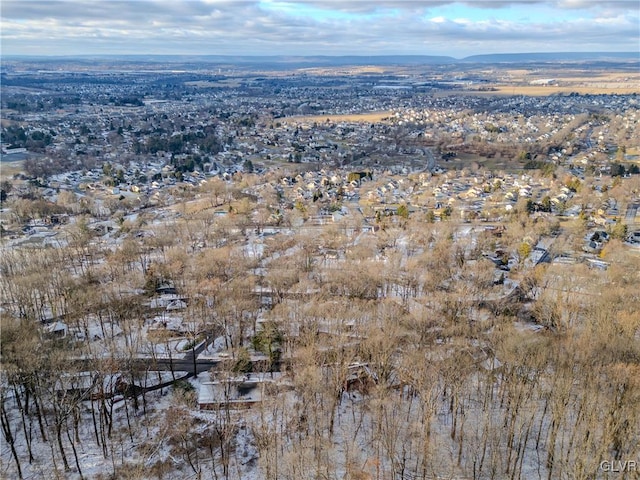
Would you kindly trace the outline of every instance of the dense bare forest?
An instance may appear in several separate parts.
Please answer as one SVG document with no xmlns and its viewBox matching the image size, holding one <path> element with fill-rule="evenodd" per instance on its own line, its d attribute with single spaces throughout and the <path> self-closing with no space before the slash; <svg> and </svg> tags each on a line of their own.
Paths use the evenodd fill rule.
<svg viewBox="0 0 640 480">
<path fill-rule="evenodd" d="M 265 188 L 263 197 L 251 199 L 241 194 L 246 178 L 202 188 L 196 199 L 186 198 L 175 206 L 124 218 L 113 232 L 114 243 L 104 242 L 97 225 L 80 218 L 62 227 L 65 239 L 55 247 L 9 249 L 2 254 L 2 364 L 3 476 L 21 478 L 376 478 L 592 478 L 610 475 L 601 466 L 637 460 L 640 449 L 640 341 L 639 258 L 613 239 L 601 253 L 610 266 L 605 270 L 581 264 L 533 263 L 526 258 L 539 239 L 552 239 L 551 251 L 563 249 L 583 236 L 586 221 L 531 215 L 523 208 L 510 214 L 501 227 L 442 221 L 421 213 L 380 217 L 372 232 L 355 219 L 315 224 L 304 207 L 295 208 L 273 221 L 264 202 L 274 194 Z M 224 400 L 207 410 L 198 409 L 197 391 L 207 379 L 219 380 L 228 396 L 235 377 L 263 371 L 271 381 L 260 383 L 261 400 L 245 411 Z M 211 372 L 198 372 L 195 347 L 217 344 L 221 353 Z M 485 253 L 497 251 L 515 263 L 507 281 L 496 276 L 496 265 Z M 175 336 L 188 340 L 165 371 L 160 367 Z M 171 317 L 159 301 L 163 287 L 181 302 Z M 60 336 L 52 326 L 63 321 L 67 330 Z M 166 324 L 181 322 L 177 331 Z M 180 213 L 166 221 L 168 211 Z"/>
</svg>

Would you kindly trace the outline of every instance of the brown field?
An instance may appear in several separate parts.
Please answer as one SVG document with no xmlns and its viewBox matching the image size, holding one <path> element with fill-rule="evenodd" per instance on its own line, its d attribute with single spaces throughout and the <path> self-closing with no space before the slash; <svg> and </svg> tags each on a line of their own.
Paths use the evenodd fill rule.
<svg viewBox="0 0 640 480">
<path fill-rule="evenodd" d="M 351 122 L 355 123 L 364 122 L 368 123 L 375 122 L 379 122 L 390 116 L 391 112 L 387 111 L 383 111 L 381 112 L 373 112 L 358 114 L 330 115 L 298 116 L 288 117 L 284 119 L 285 122 L 298 123 L 311 123 L 316 122 L 320 123 L 328 120 L 332 122 Z"/>
<path fill-rule="evenodd" d="M 211 81 L 193 81 L 185 82 L 185 85 L 189 86 L 193 86 L 199 88 L 232 88 L 240 86 L 240 81 L 236 79 L 228 79 L 217 82 Z"/>
<path fill-rule="evenodd" d="M 587 72 L 583 70 L 564 72 L 551 71 L 542 72 L 523 70 L 511 70 L 506 71 L 511 77 L 507 84 L 491 85 L 496 90 L 488 92 L 477 92 L 481 94 L 515 95 L 542 96 L 556 94 L 566 94 L 574 92 L 582 94 L 623 94 L 640 93 L 640 74 L 633 72 L 609 72 L 603 71 Z M 546 78 L 553 78 L 558 85 L 531 85 L 530 82 Z"/>
<path fill-rule="evenodd" d="M 5 128 L 18 123 L 19 122 L 5 118 L 1 118 L 0 121 L 0 126 L 4 128 Z M 5 116 L 6 115 L 17 113 L 15 110 L 6 109 L 2 112 Z"/>
<path fill-rule="evenodd" d="M 389 71 L 389 67 L 371 65 L 369 66 L 353 66 L 331 67 L 315 67 L 301 68 L 296 71 L 312 75 L 337 75 L 335 74 L 350 75 L 375 74 L 383 74 Z"/>
<path fill-rule="evenodd" d="M 214 207 L 211 202 L 211 199 L 207 198 L 201 198 L 184 202 L 180 202 L 172 205 L 168 207 L 168 210 L 178 212 L 184 215 L 193 215 L 201 212 L 206 210 L 213 209 Z"/>
<path fill-rule="evenodd" d="M 614 83 L 598 82 L 591 85 L 562 85 L 558 86 L 522 85 L 512 85 L 514 86 L 503 85 L 493 87 L 497 90 L 486 92 L 472 92 L 475 93 L 489 95 L 493 94 L 504 95 L 546 96 L 560 93 L 567 94 L 574 92 L 581 94 L 625 94 L 640 93 L 640 84 L 633 85 L 629 83 Z"/>
<path fill-rule="evenodd" d="M 531 70 L 523 69 L 510 69 L 505 71 L 505 73 L 512 76 L 521 76 L 523 77 L 531 73 Z"/>
<path fill-rule="evenodd" d="M 438 159 L 436 163 L 447 170 L 469 168 L 475 163 L 480 167 L 488 170 L 497 171 L 504 171 L 510 173 L 518 172 L 522 170 L 522 164 L 515 159 L 506 157 L 498 158 L 489 158 L 474 154 L 458 153 L 457 156 L 447 161 Z"/>
<path fill-rule="evenodd" d="M 0 162 L 0 178 L 4 180 L 12 177 L 16 174 L 21 172 L 23 163 L 22 161 L 17 161 L 13 162 Z"/>
<path fill-rule="evenodd" d="M 590 74 L 585 72 L 579 72 L 574 75 L 562 75 L 557 77 L 559 81 L 571 83 L 572 82 L 583 82 L 588 84 L 605 82 L 624 83 L 635 83 L 637 86 L 640 82 L 640 74 L 637 73 L 621 72 L 608 73 L 604 72 Z"/>
<path fill-rule="evenodd" d="M 629 155 L 640 155 L 640 147 L 636 147 L 627 147 L 626 150 L 626 154 Z"/>
<path fill-rule="evenodd" d="M 574 82 L 579 81 L 584 82 L 611 81 L 615 82 L 626 81 L 636 81 L 640 80 L 640 74 L 634 71 L 606 71 L 602 70 L 598 71 L 575 70 L 555 70 L 551 68 L 543 71 L 539 70 L 516 69 L 510 70 L 504 72 L 509 76 L 526 78 L 528 81 L 543 78 L 553 78 L 562 82 Z"/>
</svg>

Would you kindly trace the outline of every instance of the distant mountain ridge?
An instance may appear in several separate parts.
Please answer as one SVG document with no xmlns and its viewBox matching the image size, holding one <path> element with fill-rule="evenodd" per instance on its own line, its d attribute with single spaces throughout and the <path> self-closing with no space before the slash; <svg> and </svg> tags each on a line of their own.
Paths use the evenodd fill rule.
<svg viewBox="0 0 640 480">
<path fill-rule="evenodd" d="M 124 63 L 151 63 L 200 64 L 211 63 L 244 66 L 269 65 L 287 67 L 327 67 L 376 65 L 383 66 L 421 65 L 430 64 L 451 65 L 461 63 L 491 63 L 580 62 L 640 62 L 640 54 L 636 52 L 547 52 L 543 53 L 510 53 L 473 55 L 458 59 L 450 56 L 422 55 L 308 55 L 285 55 L 263 56 L 231 55 L 86 55 L 68 56 L 4 56 L 5 60 L 14 59 L 36 60 L 44 62 L 77 61 L 81 63 L 98 63 L 118 61 Z"/>
<path fill-rule="evenodd" d="M 547 61 L 550 62 L 570 62 L 593 61 L 622 61 L 620 60 L 640 61 L 640 54 L 637 52 L 556 52 L 552 53 L 514 53 L 473 55 L 457 60 L 458 62 L 497 63 L 505 62 L 506 63 L 519 63 Z"/>
<path fill-rule="evenodd" d="M 377 65 L 397 65 L 442 64 L 453 63 L 457 61 L 454 57 L 444 56 L 414 55 L 377 55 L 373 56 L 361 55 L 338 55 L 334 56 L 326 55 L 275 55 L 271 56 L 221 55 L 79 55 L 75 56 L 6 56 L 7 59 L 22 59 L 44 61 L 54 61 L 76 60 L 82 62 L 96 62 L 113 61 L 153 63 L 212 63 L 246 65 L 258 65 L 273 64 L 289 66 L 295 65 L 314 66 L 352 66 Z"/>
</svg>

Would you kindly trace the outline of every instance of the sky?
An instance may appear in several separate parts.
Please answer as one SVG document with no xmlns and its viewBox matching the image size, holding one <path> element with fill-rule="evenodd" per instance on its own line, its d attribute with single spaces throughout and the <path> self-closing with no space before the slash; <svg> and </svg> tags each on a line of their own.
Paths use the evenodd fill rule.
<svg viewBox="0 0 640 480">
<path fill-rule="evenodd" d="M 476 54 L 542 52 L 640 52 L 640 2 L 636 0 L 478 0 L 472 1 L 422 0 L 22 0 L 1 0 L 0 5 L 1 14 L 0 47 L 2 55 L 96 55 L 101 54 L 224 55 L 445 55 L 459 58 Z"/>
</svg>

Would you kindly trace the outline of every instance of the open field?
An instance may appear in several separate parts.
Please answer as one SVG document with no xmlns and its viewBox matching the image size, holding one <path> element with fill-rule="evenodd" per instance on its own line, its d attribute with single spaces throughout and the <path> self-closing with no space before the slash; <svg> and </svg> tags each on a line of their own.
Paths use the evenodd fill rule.
<svg viewBox="0 0 640 480">
<path fill-rule="evenodd" d="M 3 109 L 2 113 L 3 117 L 4 118 L 0 118 L 0 126 L 3 128 L 7 128 L 13 125 L 20 125 L 23 123 L 21 122 L 17 122 L 17 121 L 6 118 L 4 117 L 17 113 L 17 111 L 9 109 Z"/>
<path fill-rule="evenodd" d="M 0 163 L 0 178 L 4 180 L 12 177 L 16 174 L 21 172 L 23 163 L 22 161 L 18 161 L 10 162 L 4 161 Z"/>
<path fill-rule="evenodd" d="M 494 86 L 495 90 L 489 91 L 473 92 L 474 94 L 487 95 L 497 94 L 508 95 L 543 96 L 558 94 L 568 94 L 572 93 L 587 94 L 627 94 L 640 93 L 640 83 L 633 84 L 631 83 L 595 82 L 591 85 L 551 85 L 547 86 L 539 85 L 502 85 Z"/>
<path fill-rule="evenodd" d="M 485 93 L 496 94 L 542 96 L 561 93 L 566 94 L 573 92 L 583 94 L 621 94 L 640 93 L 640 73 L 622 71 L 616 72 L 574 70 L 576 71 L 556 71 L 552 69 L 544 72 L 527 70 L 510 70 L 506 72 L 509 77 L 506 84 L 504 83 L 489 85 L 496 90 Z M 551 85 L 535 85 L 530 83 L 546 79 L 554 80 Z"/>
<path fill-rule="evenodd" d="M 204 81 L 206 80 L 198 81 L 191 81 L 185 82 L 185 86 L 192 86 L 198 88 L 234 88 L 239 87 L 241 83 L 239 79 L 226 79 L 219 81 Z"/>
<path fill-rule="evenodd" d="M 627 147 L 626 152 L 627 155 L 631 155 L 640 156 L 640 147 Z"/>
<path fill-rule="evenodd" d="M 446 161 L 442 160 L 437 161 L 438 164 L 447 169 L 457 169 L 470 168 L 474 163 L 483 168 L 492 171 L 502 171 L 510 173 L 518 172 L 522 170 L 522 164 L 515 159 L 506 157 L 500 158 L 489 158 L 475 154 L 463 153 L 458 153 L 457 156 Z"/>
<path fill-rule="evenodd" d="M 334 75 L 338 74 L 347 75 L 387 74 L 394 69 L 384 66 L 369 65 L 369 66 L 318 67 L 300 68 L 296 72 L 312 75 L 316 75 L 320 76 L 325 75 Z"/>
<path fill-rule="evenodd" d="M 301 123 L 320 122 L 324 122 L 328 120 L 332 122 L 379 122 L 388 117 L 392 113 L 389 111 L 383 111 L 381 112 L 371 112 L 359 114 L 329 115 L 299 116 L 288 117 L 282 120 L 287 123 Z"/>
<path fill-rule="evenodd" d="M 558 81 L 565 82 L 585 82 L 589 83 L 596 82 L 619 82 L 636 81 L 640 80 L 640 75 L 636 71 L 624 70 L 613 71 L 601 70 L 565 69 L 550 68 L 545 70 L 517 69 L 509 69 L 504 72 L 514 80 L 519 79 L 523 81 L 532 81 L 538 79 L 552 78 Z"/>
<path fill-rule="evenodd" d="M 560 75 L 556 77 L 559 81 L 567 83 L 582 82 L 586 84 L 605 83 L 629 83 L 637 85 L 640 84 L 640 74 L 625 72 L 616 72 L 608 73 L 604 72 L 591 75 L 585 72 L 580 72 L 574 76 L 572 75 Z"/>
</svg>

